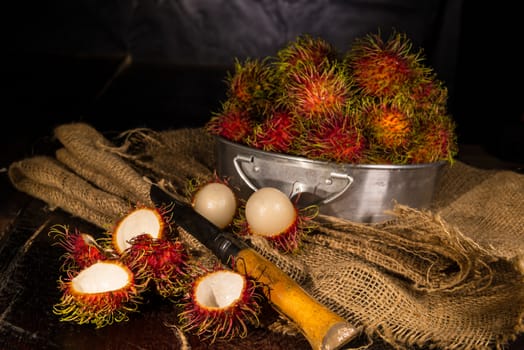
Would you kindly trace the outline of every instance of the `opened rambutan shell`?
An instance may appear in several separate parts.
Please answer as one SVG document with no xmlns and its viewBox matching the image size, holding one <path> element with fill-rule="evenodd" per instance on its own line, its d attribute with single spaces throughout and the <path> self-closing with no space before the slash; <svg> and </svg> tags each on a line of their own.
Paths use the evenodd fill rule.
<svg viewBox="0 0 524 350">
<path fill-rule="evenodd" d="M 115 260 L 107 260 L 95 263 L 78 272 L 69 271 L 68 276 L 64 279 L 59 279 L 59 288 L 63 293 L 59 302 L 53 306 L 53 312 L 60 316 L 60 320 L 84 324 L 92 324 L 99 328 L 118 322 L 127 321 L 129 318 L 128 314 L 137 310 L 138 306 L 142 301 L 141 293 L 146 289 L 145 285 L 137 285 L 135 281 L 135 275 L 125 264 Z"/>
<path fill-rule="evenodd" d="M 184 296 L 179 303 L 182 310 L 179 314 L 179 322 L 182 330 L 193 333 L 204 339 L 209 339 L 213 342 L 218 339 L 228 340 L 237 337 L 246 337 L 250 327 L 256 327 L 260 324 L 259 317 L 263 295 L 258 291 L 256 282 L 246 275 L 217 266 L 213 270 L 195 269 L 195 277 Z"/>
<path fill-rule="evenodd" d="M 93 236 L 83 233 L 76 229 L 71 230 L 68 226 L 62 225 L 53 225 L 48 233 L 57 241 L 53 244 L 59 246 L 66 250 L 62 257 L 63 259 L 62 270 L 75 269 L 82 269 L 91 265 L 96 262 L 107 259 L 106 255 L 101 247 L 94 238 Z"/>
<path fill-rule="evenodd" d="M 111 244 L 114 250 L 120 255 L 131 246 L 131 242 L 133 238 L 144 233 L 149 234 L 152 238 L 157 239 L 166 238 L 173 228 L 173 223 L 171 219 L 170 212 L 171 208 L 166 206 L 162 208 L 142 206 L 137 206 L 123 217 L 117 221 L 112 231 L 107 233 L 111 238 Z"/>
</svg>

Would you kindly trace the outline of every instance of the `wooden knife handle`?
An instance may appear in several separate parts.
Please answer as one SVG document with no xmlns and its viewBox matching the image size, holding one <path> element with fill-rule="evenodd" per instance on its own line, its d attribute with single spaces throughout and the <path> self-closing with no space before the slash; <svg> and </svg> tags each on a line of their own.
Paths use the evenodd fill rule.
<svg viewBox="0 0 524 350">
<path fill-rule="evenodd" d="M 234 268 L 239 272 L 246 273 L 268 286 L 267 296 L 274 309 L 295 323 L 296 323 L 314 350 L 335 350 L 340 348 L 351 341 L 360 333 L 360 329 L 355 327 L 310 296 L 304 289 L 280 269 L 253 249 L 247 248 L 236 253 Z"/>
</svg>

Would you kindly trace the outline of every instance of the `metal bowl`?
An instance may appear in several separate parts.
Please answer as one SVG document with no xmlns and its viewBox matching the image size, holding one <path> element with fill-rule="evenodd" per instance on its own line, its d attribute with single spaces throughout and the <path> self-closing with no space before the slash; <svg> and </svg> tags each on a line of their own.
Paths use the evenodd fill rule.
<svg viewBox="0 0 524 350">
<path fill-rule="evenodd" d="M 217 136 L 215 146 L 218 176 L 227 178 L 239 197 L 246 199 L 255 191 L 263 187 L 275 187 L 287 194 L 301 207 L 314 204 L 319 205 L 320 213 L 343 218 L 357 222 L 371 223 L 384 221 L 392 217 L 387 212 L 397 203 L 418 209 L 423 209 L 429 207 L 445 161 L 431 163 L 407 165 L 393 165 L 343 164 L 312 160 L 306 158 L 263 151 L 242 145 Z"/>
</svg>

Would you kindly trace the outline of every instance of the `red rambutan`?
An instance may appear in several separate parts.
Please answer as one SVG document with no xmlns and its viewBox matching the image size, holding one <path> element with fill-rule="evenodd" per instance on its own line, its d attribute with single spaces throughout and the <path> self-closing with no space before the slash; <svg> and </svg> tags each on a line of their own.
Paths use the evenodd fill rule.
<svg viewBox="0 0 524 350">
<path fill-rule="evenodd" d="M 303 127 L 299 122 L 298 118 L 285 111 L 276 111 L 260 123 L 258 123 L 254 126 L 252 134 L 246 141 L 246 145 L 269 152 L 276 152 L 289 154 L 293 152 L 292 148 L 296 139 L 301 135 Z"/>
<path fill-rule="evenodd" d="M 363 103 L 362 113 L 361 117 L 367 131 L 366 135 L 370 143 L 373 143 L 383 149 L 391 151 L 403 151 L 409 144 L 413 136 L 414 130 L 414 118 L 412 110 L 406 103 L 383 99 L 377 100 L 373 99 Z"/>
<path fill-rule="evenodd" d="M 60 316 L 60 320 L 72 322 L 79 324 L 92 324 L 99 328 L 118 322 L 127 321 L 129 312 L 136 312 L 143 299 L 141 294 L 147 289 L 146 284 L 137 283 L 136 277 L 129 267 L 117 260 L 107 260 L 97 262 L 79 271 L 69 270 L 66 278 L 58 280 L 59 288 L 62 292 L 61 300 L 53 306 L 53 313 Z"/>
<path fill-rule="evenodd" d="M 364 136 L 354 119 L 348 115 L 338 114 L 319 121 L 314 128 L 310 128 L 300 144 L 299 153 L 311 159 L 320 160 L 333 161 L 343 163 L 358 163 L 364 155 L 364 151 L 366 147 L 366 141 Z"/>
<path fill-rule="evenodd" d="M 266 115 L 268 109 L 271 108 L 274 96 L 277 92 L 278 86 L 276 83 L 275 74 L 268 63 L 269 57 L 262 60 L 252 59 L 247 59 L 242 62 L 235 60 L 233 72 L 228 72 L 226 79 L 226 83 L 228 87 L 227 94 L 228 101 L 236 107 L 236 109 L 245 111 L 253 118 L 257 118 Z"/>
<path fill-rule="evenodd" d="M 87 267 L 96 262 L 104 260 L 107 258 L 105 252 L 91 235 L 84 233 L 82 233 L 76 229 L 72 230 L 67 226 L 58 224 L 53 226 L 50 228 L 49 235 L 53 234 L 55 239 L 58 240 L 53 244 L 60 246 L 67 251 L 62 255 L 63 261 L 62 270 L 75 269 L 82 269 Z"/>
<path fill-rule="evenodd" d="M 290 71 L 303 65 L 315 67 L 318 69 L 322 69 L 329 66 L 332 63 L 337 60 L 338 52 L 336 48 L 330 43 L 324 39 L 305 34 L 297 37 L 294 41 L 290 42 L 284 47 L 277 52 L 278 65 L 277 66 L 279 71 L 285 75 Z"/>
<path fill-rule="evenodd" d="M 279 105 L 285 110 L 289 111 L 306 122 L 342 112 L 347 101 L 352 96 L 352 84 L 351 80 L 341 65 L 334 65 L 327 69 L 318 69 L 311 65 L 303 65 L 298 69 L 292 71 L 284 87 L 283 92 L 277 100 Z"/>
<path fill-rule="evenodd" d="M 454 121 L 448 116 L 442 116 L 438 118 L 427 119 L 419 126 L 420 130 L 416 135 L 413 145 L 407 154 L 409 163 L 429 163 L 441 161 L 445 161 L 452 162 L 458 151 L 458 147 Z"/>
<path fill-rule="evenodd" d="M 355 40 L 350 50 L 347 52 L 346 57 L 348 64 L 351 69 L 355 83 L 365 95 L 381 97 L 391 97 L 398 93 L 403 87 L 410 84 L 413 79 L 426 75 L 431 71 L 421 63 L 422 59 L 422 51 L 417 52 L 413 52 L 412 44 L 405 34 L 399 33 L 393 33 L 385 42 L 379 33 L 365 35 Z"/>
<path fill-rule="evenodd" d="M 234 142 L 244 143 L 245 138 L 252 132 L 253 126 L 253 121 L 248 112 L 234 108 L 230 108 L 228 103 L 221 113 L 214 114 L 204 127 L 205 130 L 211 134 L 223 137 Z"/>
<path fill-rule="evenodd" d="M 141 275 L 153 282 L 157 293 L 164 297 L 170 297 L 180 295 L 183 285 L 187 280 L 189 255 L 184 245 L 181 241 L 174 239 L 157 239 L 148 234 L 142 234 L 131 238 L 130 245 L 122 255 L 121 260 L 128 265 L 132 267 L 134 271 L 141 271 Z"/>
<path fill-rule="evenodd" d="M 259 291 L 257 282 L 249 276 L 218 266 L 210 270 L 202 267 L 194 266 L 193 282 L 188 284 L 187 291 L 178 303 L 182 310 L 179 314 L 180 328 L 184 331 L 190 332 L 204 339 L 210 339 L 212 343 L 217 339 L 229 340 L 238 337 L 243 338 L 247 336 L 250 327 L 256 327 L 260 325 L 259 316 L 262 310 L 261 303 L 264 295 Z"/>
</svg>

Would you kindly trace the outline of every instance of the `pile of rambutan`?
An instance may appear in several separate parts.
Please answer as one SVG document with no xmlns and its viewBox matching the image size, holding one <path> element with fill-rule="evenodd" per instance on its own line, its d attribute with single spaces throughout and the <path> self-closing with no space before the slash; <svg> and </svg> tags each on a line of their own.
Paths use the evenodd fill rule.
<svg viewBox="0 0 524 350">
<path fill-rule="evenodd" d="M 244 145 L 265 151 L 305 157 L 309 159 L 359 164 L 412 164 L 445 161 L 452 162 L 458 150 L 455 124 L 447 109 L 448 92 L 445 85 L 425 62 L 422 50 L 415 51 L 409 37 L 396 31 L 384 40 L 380 32 L 357 38 L 346 52 L 341 52 L 326 40 L 308 35 L 301 35 L 278 51 L 275 55 L 258 59 L 236 60 L 233 69 L 226 77 L 227 94 L 219 110 L 214 112 L 204 128 L 207 132 Z"/>
</svg>

